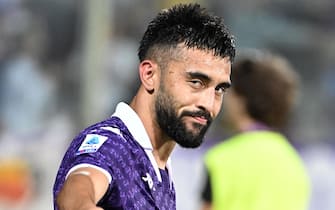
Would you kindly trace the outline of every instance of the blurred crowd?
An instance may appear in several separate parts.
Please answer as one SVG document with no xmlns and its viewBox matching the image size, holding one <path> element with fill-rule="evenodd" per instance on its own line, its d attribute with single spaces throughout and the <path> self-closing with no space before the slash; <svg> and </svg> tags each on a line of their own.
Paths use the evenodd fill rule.
<svg viewBox="0 0 335 210">
<path fill-rule="evenodd" d="M 122 0 L 81 1 L 71 0 L 0 0 L 0 210 L 25 209 L 37 210 L 52 209 L 52 187 L 56 172 L 64 151 L 74 134 L 90 123 L 108 117 L 118 101 L 129 101 L 137 87 L 137 53 L 138 41 L 149 19 L 155 15 L 158 10 L 172 4 L 186 1 Z M 312 194 L 310 210 L 335 210 L 335 168 L 332 163 L 335 159 L 335 110 L 334 106 L 335 100 L 335 2 L 331 0 L 323 0 L 319 1 L 259 0 L 247 2 L 240 0 L 230 0 L 218 1 L 197 1 L 224 18 L 237 40 L 237 48 L 264 48 L 280 54 L 290 60 L 301 76 L 301 90 L 299 100 L 286 133 L 303 158 L 312 181 Z M 202 156 L 208 148 L 228 135 L 217 122 L 207 136 L 207 142 L 204 147 L 194 150 L 177 149 L 173 156 L 177 195 L 177 209 L 199 209 L 200 189 L 202 182 Z"/>
</svg>

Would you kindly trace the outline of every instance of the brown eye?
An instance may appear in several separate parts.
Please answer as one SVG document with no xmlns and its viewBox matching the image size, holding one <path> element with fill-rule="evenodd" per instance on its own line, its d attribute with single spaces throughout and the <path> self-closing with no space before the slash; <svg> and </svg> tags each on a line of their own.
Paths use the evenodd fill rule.
<svg viewBox="0 0 335 210">
<path fill-rule="evenodd" d="M 228 90 L 224 87 L 218 87 L 216 88 L 215 89 L 215 90 L 218 95 L 222 95 Z"/>
<path fill-rule="evenodd" d="M 202 87 L 203 85 L 202 81 L 200 80 L 191 80 L 190 83 L 192 87 L 197 88 L 197 89 Z"/>
</svg>

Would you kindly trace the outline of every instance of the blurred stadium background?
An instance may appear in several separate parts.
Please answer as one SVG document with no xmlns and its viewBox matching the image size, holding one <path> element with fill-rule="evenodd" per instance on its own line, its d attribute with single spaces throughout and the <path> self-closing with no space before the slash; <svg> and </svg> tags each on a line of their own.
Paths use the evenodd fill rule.
<svg viewBox="0 0 335 210">
<path fill-rule="evenodd" d="M 87 125 L 107 117 L 112 113 L 117 102 L 121 100 L 128 102 L 137 88 L 137 51 L 138 43 L 150 19 L 162 8 L 181 2 L 198 2 L 216 14 L 222 16 L 237 40 L 237 50 L 244 48 L 264 48 L 280 54 L 290 60 L 301 76 L 301 92 L 298 103 L 286 132 L 304 159 L 311 179 L 313 188 L 309 210 L 335 210 L 335 204 L 335 115 L 335 0 L 313 0 L 256 0 L 252 1 L 234 0 L 179 1 L 173 0 L 81 0 L 0 0 L 0 210 L 41 210 L 52 209 L 52 187 L 58 167 L 66 147 L 76 133 Z M 194 150 L 177 149 L 173 154 L 174 173 L 177 191 L 177 210 L 199 209 L 199 198 L 202 181 L 202 156 L 207 146 Z M 223 138 L 226 134 L 217 122 L 212 128 L 207 136 L 208 145 Z"/>
</svg>

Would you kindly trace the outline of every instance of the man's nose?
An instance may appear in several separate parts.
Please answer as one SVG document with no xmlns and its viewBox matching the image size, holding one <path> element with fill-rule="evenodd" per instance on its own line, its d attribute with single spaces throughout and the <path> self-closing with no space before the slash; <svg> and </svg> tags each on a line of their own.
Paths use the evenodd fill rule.
<svg viewBox="0 0 335 210">
<path fill-rule="evenodd" d="M 209 112 L 212 118 L 214 115 L 215 112 L 216 114 L 216 99 L 215 90 L 213 89 L 207 89 L 206 91 L 202 92 L 198 99 L 198 107 Z"/>
</svg>

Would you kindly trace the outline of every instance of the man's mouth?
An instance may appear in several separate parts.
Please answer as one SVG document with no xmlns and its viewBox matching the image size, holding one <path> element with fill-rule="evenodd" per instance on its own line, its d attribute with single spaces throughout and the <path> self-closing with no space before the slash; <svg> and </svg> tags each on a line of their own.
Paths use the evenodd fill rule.
<svg viewBox="0 0 335 210">
<path fill-rule="evenodd" d="M 193 117 L 199 124 L 206 125 L 207 123 L 207 119 L 203 116 L 196 116 L 194 117 Z"/>
<path fill-rule="evenodd" d="M 198 124 L 203 125 L 209 125 L 207 124 L 211 123 L 211 118 L 208 112 L 204 111 L 192 112 L 188 112 L 186 111 L 181 115 L 185 117 L 190 117 L 192 120 L 193 121 Z"/>
</svg>

